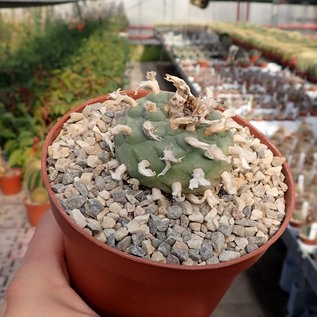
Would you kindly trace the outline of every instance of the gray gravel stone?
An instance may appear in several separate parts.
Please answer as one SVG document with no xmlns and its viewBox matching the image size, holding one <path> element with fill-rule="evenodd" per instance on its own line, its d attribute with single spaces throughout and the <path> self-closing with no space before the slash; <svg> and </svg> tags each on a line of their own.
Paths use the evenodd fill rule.
<svg viewBox="0 0 317 317">
<path fill-rule="evenodd" d="M 116 246 L 119 250 L 124 251 L 125 251 L 130 247 L 131 243 L 131 236 L 126 236 L 126 237 L 122 239 L 122 240 L 118 242 Z"/>
<path fill-rule="evenodd" d="M 115 240 L 114 233 L 111 233 L 107 238 L 107 244 L 112 247 L 115 247 Z"/>
<path fill-rule="evenodd" d="M 150 240 L 144 240 L 142 243 L 142 247 L 144 251 L 145 251 L 147 255 L 151 255 L 155 250 L 155 249 L 152 244 Z"/>
<path fill-rule="evenodd" d="M 184 215 L 188 215 L 187 216 L 191 214 L 192 214 L 193 210 L 193 208 L 190 202 L 186 200 L 184 202 L 180 203 L 180 205 L 182 208 Z"/>
<path fill-rule="evenodd" d="M 224 247 L 225 242 L 225 238 L 223 234 L 220 232 L 216 232 L 212 234 L 211 238 L 211 242 L 214 250 L 218 253 L 222 252 L 221 251 Z"/>
<path fill-rule="evenodd" d="M 55 169 L 60 172 L 66 172 L 67 168 L 69 167 L 72 162 L 72 160 L 67 158 L 60 158 L 56 161 L 55 165 Z"/>
<path fill-rule="evenodd" d="M 150 229 L 151 234 L 154 235 L 156 234 L 158 228 L 157 227 L 159 219 L 158 221 L 158 218 L 160 218 L 154 215 L 150 215 L 149 222 L 148 220 L 148 225 Z"/>
<path fill-rule="evenodd" d="M 117 223 L 122 224 L 120 225 L 124 227 L 131 221 L 129 219 L 122 217 L 120 217 L 117 221 Z"/>
<path fill-rule="evenodd" d="M 229 261 L 237 258 L 240 257 L 240 253 L 235 251 L 231 251 L 224 250 L 220 253 L 219 257 L 219 260 L 222 262 Z"/>
<path fill-rule="evenodd" d="M 63 194 L 66 198 L 71 198 L 71 197 L 80 195 L 80 194 L 77 189 L 74 188 L 72 184 L 65 186 L 65 190 Z"/>
<path fill-rule="evenodd" d="M 88 227 L 92 230 L 93 233 L 96 233 L 102 231 L 102 228 L 100 222 L 94 219 L 88 218 L 86 218 L 87 223 Z"/>
<path fill-rule="evenodd" d="M 177 257 L 180 261 L 186 261 L 188 258 L 188 247 L 185 243 L 178 241 L 176 241 L 172 248 L 171 253 Z"/>
<path fill-rule="evenodd" d="M 191 259 L 195 261 L 199 262 L 201 261 L 201 257 L 200 252 L 198 249 L 189 249 L 188 254 Z"/>
<path fill-rule="evenodd" d="M 159 245 L 158 250 L 160 252 L 165 256 L 169 256 L 167 255 L 170 254 L 171 250 L 171 245 L 164 241 L 165 242 L 163 242 Z"/>
<path fill-rule="evenodd" d="M 200 251 L 201 259 L 204 261 L 213 256 L 213 249 L 212 244 L 210 240 L 204 240 L 201 246 Z"/>
<path fill-rule="evenodd" d="M 189 228 L 187 229 L 183 232 L 181 236 L 184 242 L 186 242 L 190 240 L 191 238 L 191 231 Z"/>
<path fill-rule="evenodd" d="M 76 175 L 73 173 L 66 173 L 68 172 L 64 173 L 62 182 L 65 186 L 66 185 L 73 183 L 74 179 Z"/>
<path fill-rule="evenodd" d="M 110 204 L 109 207 L 109 211 L 115 213 L 119 214 L 122 209 L 122 204 L 121 206 L 118 202 L 114 202 Z"/>
<path fill-rule="evenodd" d="M 256 250 L 258 247 L 255 243 L 249 243 L 246 247 L 245 249 L 247 253 L 250 253 Z"/>
<path fill-rule="evenodd" d="M 127 202 L 126 195 L 125 191 L 121 189 L 116 189 L 112 191 L 111 190 L 111 195 L 114 201 L 119 203 L 123 203 Z"/>
<path fill-rule="evenodd" d="M 223 233 L 225 237 L 229 237 L 231 234 L 233 230 L 233 225 L 226 224 L 220 223 L 220 224 L 218 228 L 219 232 Z"/>
<path fill-rule="evenodd" d="M 132 234 L 132 240 L 133 244 L 140 246 L 141 246 L 143 240 L 144 242 L 145 238 L 145 234 L 143 233 L 135 233 L 137 234 Z"/>
<path fill-rule="evenodd" d="M 181 226 L 186 229 L 187 228 L 189 224 L 189 220 L 187 216 L 184 214 L 182 214 L 180 220 L 180 226 Z"/>
<path fill-rule="evenodd" d="M 235 240 L 234 241 L 238 247 L 242 250 L 244 250 L 246 246 L 247 246 L 249 242 L 248 239 L 241 237 L 235 237 Z"/>
<path fill-rule="evenodd" d="M 51 182 L 55 181 L 58 175 L 58 171 L 57 171 L 54 169 L 51 170 L 49 170 L 48 177 L 50 182 Z M 51 169 L 51 167 L 49 168 Z"/>
<path fill-rule="evenodd" d="M 250 244 L 256 244 L 257 246 L 261 246 L 267 242 L 267 237 L 261 236 L 250 236 L 246 238 L 248 239 L 246 240 L 248 240 Z"/>
<path fill-rule="evenodd" d="M 244 227 L 240 225 L 234 225 L 233 229 L 233 233 L 238 236 L 244 237 L 245 235 L 245 227 Z"/>
<path fill-rule="evenodd" d="M 237 219 L 236 221 L 235 219 L 235 224 L 238 225 L 240 225 L 246 227 L 256 227 L 257 223 L 255 220 L 243 219 Z"/>
<path fill-rule="evenodd" d="M 181 207 L 177 205 L 174 205 L 167 208 L 167 217 L 171 219 L 175 219 L 173 220 L 180 218 L 182 214 L 182 209 Z"/>
<path fill-rule="evenodd" d="M 157 230 L 160 231 L 166 231 L 168 229 L 169 223 L 169 219 L 165 218 L 160 218 L 160 219 L 157 224 Z"/>
<path fill-rule="evenodd" d="M 97 155 L 98 158 L 103 164 L 108 162 L 110 159 L 110 154 L 108 152 L 104 151 L 103 151 Z"/>
<path fill-rule="evenodd" d="M 70 214 L 70 216 L 80 228 L 84 228 L 85 227 L 87 223 L 85 218 L 83 214 L 77 209 L 72 209 L 69 214 Z"/>
<path fill-rule="evenodd" d="M 48 157 L 46 160 L 49 165 L 53 165 L 54 167 L 56 160 L 51 157 Z"/>
<path fill-rule="evenodd" d="M 59 184 L 55 184 L 51 186 L 53 191 L 56 193 L 63 193 L 65 189 L 65 185 L 58 183 Z"/>
<path fill-rule="evenodd" d="M 73 209 L 78 209 L 82 206 L 83 206 L 86 200 L 83 196 L 74 196 L 70 198 L 68 198 L 66 203 L 68 207 L 68 208 Z"/>
<path fill-rule="evenodd" d="M 89 199 L 88 202 L 88 208 L 87 213 L 90 213 L 88 214 L 94 217 L 98 217 L 96 216 L 103 210 L 103 206 L 99 200 L 97 199 Z"/>
<path fill-rule="evenodd" d="M 152 241 L 153 248 L 154 246 L 156 250 L 162 242 L 163 241 L 156 238 L 155 238 L 153 239 L 152 240 Z"/>
<path fill-rule="evenodd" d="M 151 214 L 158 215 L 158 209 L 159 209 L 157 205 L 154 205 L 152 204 L 144 208 L 146 214 Z"/>
<path fill-rule="evenodd" d="M 129 254 L 139 257 L 143 258 L 146 254 L 146 253 L 142 248 L 142 247 L 132 244 L 131 246 L 130 244 L 129 250 Z"/>
<path fill-rule="evenodd" d="M 155 235 L 157 239 L 158 239 L 162 241 L 166 239 L 166 233 L 164 232 L 160 232 L 158 231 Z"/>
<path fill-rule="evenodd" d="M 245 216 L 245 217 L 249 217 L 251 213 L 251 211 L 252 211 L 250 206 L 245 206 L 247 207 L 244 207 L 242 211 Z"/>
<path fill-rule="evenodd" d="M 182 227 L 179 225 L 175 224 L 173 228 L 174 232 L 178 235 L 181 236 L 182 234 L 186 229 Z"/>
<path fill-rule="evenodd" d="M 88 190 L 85 184 L 84 184 L 80 182 L 74 182 L 74 186 L 79 192 L 82 196 L 87 197 L 88 197 Z"/>
<path fill-rule="evenodd" d="M 120 241 L 128 235 L 128 230 L 126 228 L 122 227 L 118 229 L 114 234 L 115 235 L 115 239 L 116 241 Z"/>
<path fill-rule="evenodd" d="M 172 254 L 168 254 L 168 256 L 166 258 L 166 262 L 169 264 L 174 264 L 178 265 L 180 264 L 180 260 L 176 256 Z"/>
<path fill-rule="evenodd" d="M 214 256 L 206 260 L 206 264 L 216 264 L 220 262 L 217 256 Z"/>
<path fill-rule="evenodd" d="M 103 177 L 101 176 L 96 176 L 95 179 L 95 185 L 98 189 L 99 191 L 103 191 L 105 188 L 105 181 Z"/>
</svg>

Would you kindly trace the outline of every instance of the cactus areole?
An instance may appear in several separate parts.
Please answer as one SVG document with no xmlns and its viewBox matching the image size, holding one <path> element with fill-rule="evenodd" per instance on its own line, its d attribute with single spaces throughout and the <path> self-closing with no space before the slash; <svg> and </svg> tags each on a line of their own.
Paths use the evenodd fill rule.
<svg viewBox="0 0 317 317">
<path fill-rule="evenodd" d="M 234 145 L 233 136 L 229 128 L 234 128 L 235 123 L 230 117 L 230 111 L 221 112 L 216 110 L 217 104 L 207 93 L 207 98 L 203 101 L 199 98 L 192 95 L 188 86 L 183 80 L 167 74 L 165 79 L 173 83 L 177 90 L 173 92 L 160 91 L 153 71 L 147 74 L 148 81 L 142 82 L 138 89 L 145 87 L 150 87 L 153 91 L 145 97 L 135 101 L 130 97 L 122 95 L 118 92 L 109 95 L 115 102 L 128 104 L 118 115 L 116 124 L 112 129 L 116 159 L 123 165 L 130 176 L 138 179 L 142 185 L 152 188 L 158 188 L 167 193 L 172 193 L 174 198 L 181 201 L 183 193 L 203 194 L 205 190 L 216 186 L 220 183 L 222 173 L 230 169 L 231 161 L 228 156 L 228 147 Z"/>
</svg>

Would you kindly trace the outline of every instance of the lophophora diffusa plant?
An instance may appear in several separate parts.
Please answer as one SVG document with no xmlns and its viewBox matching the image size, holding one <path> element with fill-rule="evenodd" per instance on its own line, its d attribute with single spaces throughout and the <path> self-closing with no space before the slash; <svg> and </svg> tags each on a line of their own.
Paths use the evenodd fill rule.
<svg viewBox="0 0 317 317">
<path fill-rule="evenodd" d="M 166 75 L 165 79 L 173 83 L 176 88 L 176 93 L 160 91 L 154 72 L 147 73 L 148 81 L 142 82 L 138 89 L 143 88 L 151 88 L 152 92 L 145 97 L 136 101 L 118 91 L 109 95 L 113 102 L 119 104 L 126 102 L 130 105 L 118 115 L 116 124 L 112 127 L 111 132 L 114 137 L 115 156 L 121 165 L 117 168 L 118 175 L 111 175 L 119 180 L 126 170 L 131 177 L 137 178 L 142 185 L 153 188 L 158 188 L 167 193 L 171 193 L 174 199 L 181 201 L 185 199 L 184 194 L 192 194 L 205 195 L 206 190 L 216 187 L 221 180 L 227 185 L 227 190 L 232 193 L 234 192 L 228 172 L 231 166 L 230 154 L 242 155 L 243 149 L 234 146 L 234 137 L 230 129 L 242 129 L 232 118 L 233 114 L 231 109 L 222 112 L 216 109 L 218 104 L 208 95 L 204 101 L 199 97 L 193 96 L 188 86 L 183 80 L 171 75 Z M 244 165 L 248 164 L 244 157 Z"/>
<path fill-rule="evenodd" d="M 284 194 L 288 187 L 284 182 L 282 167 L 285 159 L 274 155 L 268 147 L 250 133 L 249 128 L 241 125 L 232 118 L 233 109 L 221 111 L 209 92 L 204 99 L 193 96 L 185 82 L 177 77 L 166 75 L 165 79 L 175 86 L 176 92 L 161 92 L 154 72 L 149 72 L 146 79 L 136 90 L 136 97 L 146 96 L 135 100 L 130 90 L 129 96 L 118 90 L 110 94 L 105 101 L 86 105 L 81 112 L 71 112 L 55 140 L 48 148 L 48 176 L 51 187 L 65 212 L 81 227 L 98 240 L 129 254 L 159 262 L 188 265 L 217 263 L 237 258 L 258 248 L 277 232 L 285 215 L 285 203 Z M 151 89 L 148 95 L 139 89 Z"/>
</svg>

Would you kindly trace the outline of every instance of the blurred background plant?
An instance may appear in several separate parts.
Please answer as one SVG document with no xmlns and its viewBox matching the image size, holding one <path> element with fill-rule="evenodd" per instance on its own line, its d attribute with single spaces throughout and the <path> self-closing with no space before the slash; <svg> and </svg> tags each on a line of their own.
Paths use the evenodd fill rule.
<svg viewBox="0 0 317 317">
<path fill-rule="evenodd" d="M 80 102 L 114 90 L 125 85 L 124 71 L 130 55 L 130 48 L 127 39 L 119 36 L 119 32 L 127 28 L 128 23 L 121 6 L 108 5 L 102 8 L 85 8 L 83 15 L 81 6 L 86 6 L 85 1 L 80 4 L 75 3 L 71 13 L 62 18 L 54 14 L 54 7 L 29 8 L 23 19 L 7 19 L 0 15 L 0 145 L 3 149 L 10 165 L 23 167 L 27 159 L 34 150 L 34 145 L 43 140 L 51 127 L 60 116 Z"/>
</svg>

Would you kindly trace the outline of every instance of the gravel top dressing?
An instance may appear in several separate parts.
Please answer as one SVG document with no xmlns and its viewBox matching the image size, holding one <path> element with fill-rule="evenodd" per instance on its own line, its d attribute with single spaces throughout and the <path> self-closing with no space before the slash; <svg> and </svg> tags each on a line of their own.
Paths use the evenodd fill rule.
<svg viewBox="0 0 317 317">
<path fill-rule="evenodd" d="M 158 262 L 186 265 L 200 265 L 218 263 L 238 258 L 255 250 L 269 240 L 278 230 L 285 216 L 285 203 L 284 194 L 287 190 L 282 169 L 285 158 L 275 157 L 270 149 L 250 134 L 249 129 L 241 126 L 231 118 L 234 114 L 232 110 L 218 111 L 216 102 L 208 97 L 203 101 L 193 96 L 185 82 L 177 77 L 166 75 L 166 79 L 172 82 L 177 89 L 176 93 L 160 91 L 153 72 L 148 72 L 148 81 L 142 82 L 139 88 L 150 87 L 153 92 L 141 99 L 135 100 L 119 91 L 113 92 L 105 102 L 86 106 L 82 113 L 72 113 L 48 151 L 48 175 L 51 186 L 64 210 L 81 228 L 97 239 L 113 247 L 138 257 Z"/>
</svg>

